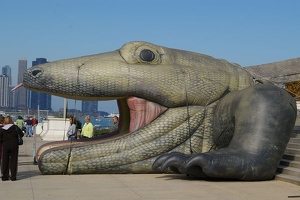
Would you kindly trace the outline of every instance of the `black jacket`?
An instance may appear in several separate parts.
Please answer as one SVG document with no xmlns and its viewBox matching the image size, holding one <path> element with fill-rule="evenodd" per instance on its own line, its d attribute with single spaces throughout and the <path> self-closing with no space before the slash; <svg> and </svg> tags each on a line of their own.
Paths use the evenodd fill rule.
<svg viewBox="0 0 300 200">
<path fill-rule="evenodd" d="M 0 143 L 4 144 L 3 145 L 3 146 L 10 145 L 18 145 L 18 133 L 22 138 L 24 135 L 24 134 L 20 129 L 19 127 L 13 124 L 8 124 L 4 126 L 0 129 Z"/>
</svg>

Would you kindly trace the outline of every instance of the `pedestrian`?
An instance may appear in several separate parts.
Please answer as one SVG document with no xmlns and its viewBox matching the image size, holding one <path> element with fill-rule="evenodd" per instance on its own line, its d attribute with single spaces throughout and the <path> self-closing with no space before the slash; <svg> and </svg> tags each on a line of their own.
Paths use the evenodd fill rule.
<svg viewBox="0 0 300 200">
<path fill-rule="evenodd" d="M 32 123 L 32 128 L 33 136 L 36 132 L 36 127 L 38 123 L 38 119 L 37 121 L 36 116 L 33 116 Z"/>
<path fill-rule="evenodd" d="M 29 116 L 25 122 L 26 122 L 26 137 L 28 137 L 29 135 L 29 137 L 33 136 L 32 129 L 32 118 L 30 117 Z"/>
<path fill-rule="evenodd" d="M 18 116 L 18 118 L 15 123 L 20 129 L 22 132 L 24 125 L 25 127 L 25 123 L 22 117 L 20 116 Z"/>
<path fill-rule="evenodd" d="M 11 181 L 15 181 L 17 176 L 18 158 L 19 147 L 18 144 L 18 135 L 23 138 L 24 134 L 15 124 L 14 124 L 12 119 L 9 115 L 4 118 L 4 125 L 0 130 L 0 144 L 1 142 L 3 147 L 2 158 L 2 163 L 1 167 L 2 177 L 2 181 L 6 181 L 9 180 L 9 170 L 10 172 L 10 179 Z"/>
<path fill-rule="evenodd" d="M 76 123 L 76 119 L 72 116 L 70 116 L 69 121 L 70 121 L 70 125 L 67 131 L 68 140 L 73 140 L 77 139 L 77 132 Z"/>
<path fill-rule="evenodd" d="M 85 119 L 85 123 L 82 129 L 81 134 L 82 138 L 89 138 L 93 137 L 93 129 L 94 129 L 93 125 L 90 121 L 90 117 L 88 116 L 86 116 Z"/>
<path fill-rule="evenodd" d="M 112 132 L 117 130 L 118 128 L 119 120 L 118 116 L 114 116 L 113 119 L 113 123 L 110 127 L 109 132 Z"/>
</svg>

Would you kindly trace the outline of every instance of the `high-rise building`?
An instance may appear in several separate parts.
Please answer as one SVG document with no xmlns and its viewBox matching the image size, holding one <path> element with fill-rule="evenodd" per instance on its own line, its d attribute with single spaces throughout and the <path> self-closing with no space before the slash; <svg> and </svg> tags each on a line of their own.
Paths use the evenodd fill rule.
<svg viewBox="0 0 300 200">
<path fill-rule="evenodd" d="M 13 108 L 15 104 L 14 103 L 16 102 L 13 102 L 14 93 L 12 92 L 11 91 L 12 87 L 11 80 L 12 80 L 11 73 L 11 69 L 9 65 L 4 65 L 6 66 L 2 67 L 2 74 L 0 87 L 0 107 L 6 107 L 4 108 L 10 107 L 8 108 Z M 8 86 L 6 85 L 7 83 L 8 81 Z"/>
<path fill-rule="evenodd" d="M 9 85 L 10 83 L 10 87 L 12 85 L 12 81 L 11 78 L 12 80 L 11 75 L 11 67 L 9 65 L 5 65 L 2 69 L 2 74 L 5 75 L 10 78 Z"/>
<path fill-rule="evenodd" d="M 9 87 L 10 89 L 9 85 L 10 77 L 7 76 L 2 74 L 1 76 L 0 74 L 0 107 L 4 108 L 8 108 L 10 106 L 9 104 L 10 96 L 9 93 L 10 95 Z"/>
<path fill-rule="evenodd" d="M 26 110 L 28 108 L 27 103 L 28 102 L 27 97 L 28 97 L 27 93 L 27 89 L 24 87 L 20 87 L 19 89 L 15 91 L 16 93 L 16 103 L 17 109 L 22 110 Z M 22 83 L 23 81 L 23 74 L 27 69 L 27 59 L 23 58 L 22 57 L 19 61 L 18 66 L 18 83 Z"/>
<path fill-rule="evenodd" d="M 33 109 L 37 109 L 39 108 L 41 110 L 52 110 L 51 105 L 51 97 L 53 97 L 49 94 L 44 93 L 40 92 L 37 92 L 31 91 L 30 100 L 30 108 Z M 32 66 L 35 66 L 41 64 L 47 63 L 47 59 L 45 58 L 36 58 L 36 60 L 34 61 L 32 61 Z"/>
<path fill-rule="evenodd" d="M 93 114 L 98 112 L 98 101 L 82 101 L 82 113 L 89 114 L 87 113 Z"/>
</svg>

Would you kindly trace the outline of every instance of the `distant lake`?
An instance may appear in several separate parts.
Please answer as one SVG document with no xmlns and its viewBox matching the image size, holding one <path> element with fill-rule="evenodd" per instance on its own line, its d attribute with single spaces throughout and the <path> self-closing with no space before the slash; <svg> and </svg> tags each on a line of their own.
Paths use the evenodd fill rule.
<svg viewBox="0 0 300 200">
<path fill-rule="evenodd" d="M 113 119 L 111 118 L 90 118 L 90 121 L 96 129 L 102 129 L 109 128 L 113 123 Z M 82 127 L 84 125 L 85 121 L 84 122 L 84 117 L 81 117 L 76 119 L 82 123 Z"/>
<path fill-rule="evenodd" d="M 94 128 L 99 129 L 97 130 L 101 129 L 105 129 L 110 127 L 113 123 L 113 118 L 111 117 L 103 118 L 105 117 L 101 118 L 95 118 L 91 117 L 90 120 L 91 123 L 93 124 Z M 83 126 L 85 122 L 84 117 L 80 117 L 76 119 L 81 122 Z M 13 117 L 13 118 L 14 123 L 17 119 L 17 117 Z M 39 122 L 42 122 L 42 119 L 40 119 Z M 27 118 L 22 119 L 25 121 L 26 119 Z"/>
</svg>

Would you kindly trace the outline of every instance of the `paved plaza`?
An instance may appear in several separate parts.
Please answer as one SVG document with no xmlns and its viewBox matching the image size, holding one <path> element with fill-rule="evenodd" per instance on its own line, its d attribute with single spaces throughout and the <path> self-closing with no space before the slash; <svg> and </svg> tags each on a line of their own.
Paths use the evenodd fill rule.
<svg viewBox="0 0 300 200">
<path fill-rule="evenodd" d="M 190 179 L 184 175 L 156 174 L 107 174 L 85 175 L 42 175 L 39 171 L 38 166 L 33 164 L 34 141 L 34 137 L 24 137 L 24 145 L 20 146 L 18 174 L 17 178 L 18 180 L 14 182 L 10 181 L 0 182 L 0 189 L 1 199 L 6 200 L 15 200 L 19 199 L 26 200 L 45 200 L 49 199 L 54 200 L 82 199 L 86 200 L 93 199 L 107 199 L 111 200 L 116 199 L 126 200 L 153 199 L 168 199 L 172 200 L 179 199 L 231 200 L 256 199 L 272 200 L 295 199 L 300 199 L 300 186 L 295 185 L 277 180 L 254 182 L 228 181 L 214 181 L 196 180 Z M 36 137 L 36 146 L 38 147 L 45 142 Z"/>
</svg>

